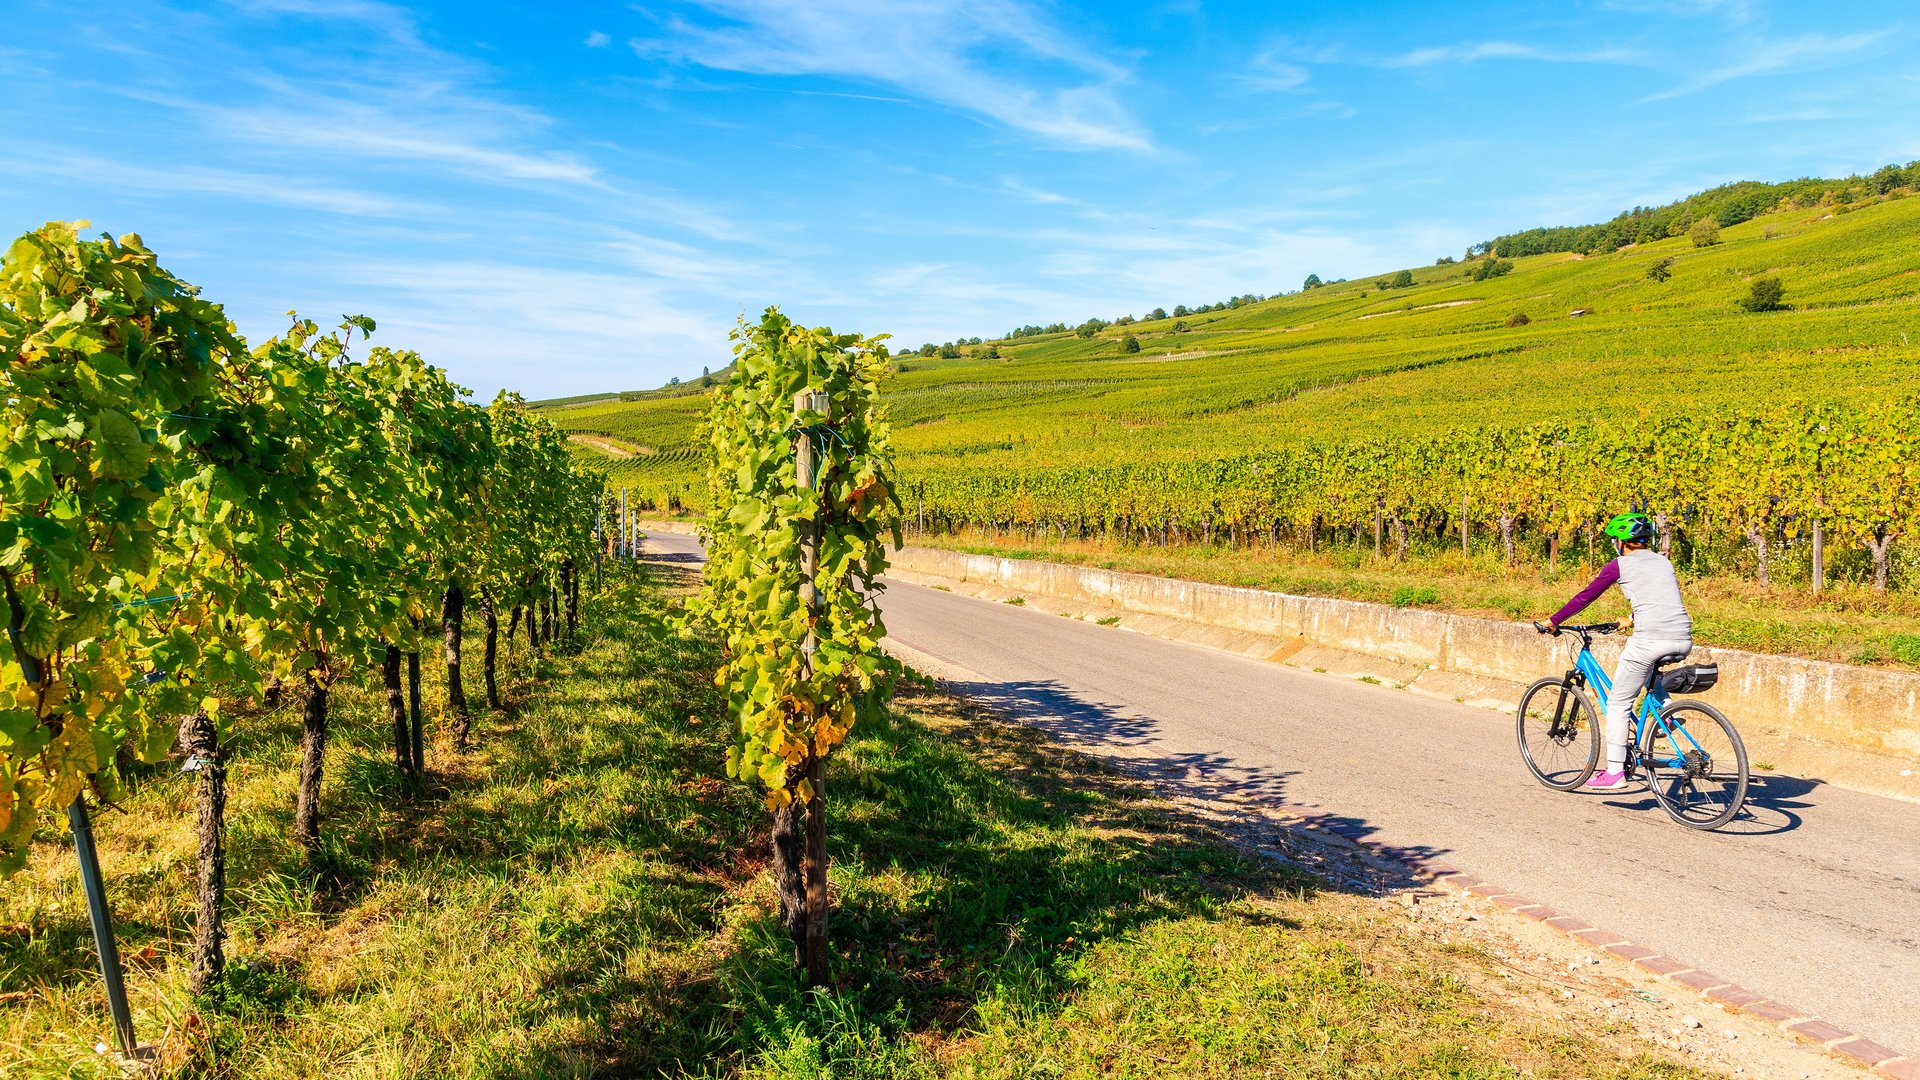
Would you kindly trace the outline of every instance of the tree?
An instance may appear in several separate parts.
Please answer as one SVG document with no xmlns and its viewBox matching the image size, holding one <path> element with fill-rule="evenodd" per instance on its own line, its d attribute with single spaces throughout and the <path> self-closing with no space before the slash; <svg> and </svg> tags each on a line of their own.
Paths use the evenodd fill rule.
<svg viewBox="0 0 1920 1080">
<path fill-rule="evenodd" d="M 1688 231 L 1688 235 L 1694 247 L 1701 248 L 1712 246 L 1720 242 L 1720 228 L 1717 222 L 1711 218 L 1702 218 L 1694 223 Z"/>
<path fill-rule="evenodd" d="M 1303 289 L 1311 290 L 1322 286 L 1323 282 L 1317 273 L 1310 273 L 1303 282 Z"/>
<path fill-rule="evenodd" d="M 1397 272 L 1392 278 L 1390 284 L 1392 288 L 1398 289 L 1410 287 L 1414 284 L 1413 276 L 1410 270 L 1403 269 Z"/>
<path fill-rule="evenodd" d="M 1172 328 L 1175 333 L 1188 331 L 1188 324 L 1183 320 L 1177 320 Z"/>
<path fill-rule="evenodd" d="M 958 347 L 952 343 L 947 343 L 940 346 L 938 350 L 939 357 L 945 359 L 955 359 L 959 358 L 961 354 Z"/>
<path fill-rule="evenodd" d="M 1529 324 L 1531 320 L 1524 312 L 1515 312 L 1507 321 L 1506 325 L 1511 328 L 1524 326 Z"/>
<path fill-rule="evenodd" d="M 1784 286 L 1777 278 L 1770 276 L 1756 278 L 1751 282 L 1749 295 L 1738 301 L 1739 306 L 1750 312 L 1766 312 L 1786 309 L 1788 305 L 1784 303 Z"/>
<path fill-rule="evenodd" d="M 1184 304 L 1180 304 L 1175 306 L 1171 314 L 1177 318 L 1183 317 L 1192 313 L 1190 309 Z"/>
<path fill-rule="evenodd" d="M 1139 341 L 1135 335 L 1131 333 L 1127 333 L 1122 340 L 1121 346 L 1124 353 L 1133 354 L 1140 352 L 1141 346 Z"/>
<path fill-rule="evenodd" d="M 1090 323 L 1086 323 L 1075 329 L 1076 336 L 1084 340 L 1093 338 L 1098 332 L 1096 327 Z"/>
<path fill-rule="evenodd" d="M 1646 277 L 1656 282 L 1666 282 L 1671 276 L 1671 269 L 1675 261 L 1673 258 L 1669 257 L 1656 260 L 1648 266 Z"/>
<path fill-rule="evenodd" d="M 1164 308 L 1156 307 L 1150 313 L 1148 318 L 1152 320 L 1163 320 L 1168 317 L 1168 313 Z"/>
<path fill-rule="evenodd" d="M 1503 276 L 1511 272 L 1514 265 L 1511 261 L 1497 258 L 1489 258 L 1477 263 L 1473 269 L 1468 272 L 1469 279 L 1476 281 L 1483 281 Z"/>
</svg>

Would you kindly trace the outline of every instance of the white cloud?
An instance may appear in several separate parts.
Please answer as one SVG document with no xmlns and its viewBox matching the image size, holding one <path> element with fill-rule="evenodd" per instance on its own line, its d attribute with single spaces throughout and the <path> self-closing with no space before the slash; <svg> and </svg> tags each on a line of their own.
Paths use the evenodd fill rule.
<svg viewBox="0 0 1920 1080">
<path fill-rule="evenodd" d="M 307 178 L 190 165 L 156 169 L 133 163 L 65 153 L 20 156 L 0 161 L 7 168 L 30 168 L 41 175 L 62 177 L 91 186 L 95 185 L 128 194 L 150 196 L 214 195 L 240 199 L 251 203 L 314 210 L 356 218 L 400 218 L 436 213 L 437 208 L 430 204 L 368 190 L 316 182 Z"/>
<path fill-rule="evenodd" d="M 484 398 L 500 385 L 511 386 L 534 398 L 595 386 L 612 388 L 658 384 L 669 373 L 726 364 L 729 321 L 689 311 L 667 297 L 658 282 L 616 273 L 534 267 L 483 261 L 398 260 L 369 261 L 344 267 L 342 277 L 354 286 L 377 289 L 385 299 L 376 341 L 413 349 L 468 381 L 486 380 L 473 388 Z"/>
<path fill-rule="evenodd" d="M 353 158 L 432 162 L 478 178 L 544 181 L 590 186 L 603 186 L 597 169 L 569 153 L 519 151 L 502 146 L 513 132 L 502 129 L 528 126 L 527 114 L 519 110 L 504 110 L 457 96 L 451 89 L 419 95 L 402 90 L 403 109 L 384 103 L 289 90 L 275 103 L 240 106 L 202 106 L 201 111 L 226 135 L 325 155 L 340 154 Z"/>
<path fill-rule="evenodd" d="M 1005 178 L 1001 184 L 1002 190 L 1028 201 L 1045 205 L 1074 206 L 1086 206 L 1082 201 L 1059 193 L 1031 187 L 1015 179 Z"/>
<path fill-rule="evenodd" d="M 1304 67 L 1281 60 L 1276 50 L 1270 50 L 1254 56 L 1248 71 L 1238 76 L 1238 82 L 1251 89 L 1269 91 L 1284 91 L 1296 89 L 1309 81 L 1310 75 Z"/>
<path fill-rule="evenodd" d="M 583 43 L 590 48 L 602 48 L 608 46 L 611 42 L 610 36 L 604 32 L 596 30 L 589 33 Z"/>
<path fill-rule="evenodd" d="M 683 285 L 717 286 L 737 278 L 758 275 L 759 268 L 750 263 L 725 257 L 691 246 L 662 238 L 616 229 L 605 245 L 620 261 L 636 270 Z"/>
<path fill-rule="evenodd" d="M 367 24 L 381 30 L 398 43 L 413 46 L 420 44 L 413 15 L 403 8 L 373 0 L 227 0 L 230 4 L 255 17 L 281 15 Z"/>
<path fill-rule="evenodd" d="M 1645 98 L 1642 103 L 1672 99 L 1737 79 L 1792 70 L 1830 66 L 1863 51 L 1886 37 L 1887 31 L 1868 33 L 1858 33 L 1836 37 L 1819 34 L 1809 34 L 1794 38 L 1755 42 L 1745 47 L 1745 53 L 1730 62 L 1703 72 L 1664 92 Z"/>
<path fill-rule="evenodd" d="M 666 56 L 717 69 L 767 75 L 812 75 L 886 83 L 928 100 L 965 110 L 1071 148 L 1150 151 L 1152 142 L 1119 101 L 1115 88 L 1129 77 L 1127 71 L 1044 18 L 1038 9 L 1020 0 L 925 0 L 909 4 L 886 0 L 699 0 L 701 6 L 732 25 L 697 24 L 680 18 L 667 21 L 665 37 L 633 40 L 632 47 L 642 56 Z M 977 54 L 1019 53 L 1024 58 L 999 70 Z M 1042 85 L 1046 72 L 1067 76 L 1063 86 Z"/>
<path fill-rule="evenodd" d="M 1383 60 L 1379 65 L 1390 68 L 1424 67 L 1444 63 L 1469 64 L 1484 60 L 1513 59 L 1555 63 L 1606 63 L 1631 61 L 1635 55 L 1622 50 L 1608 49 L 1585 51 L 1565 51 L 1506 41 L 1484 41 L 1418 49 Z"/>
<path fill-rule="evenodd" d="M 1753 16 L 1754 0 L 1609 0 L 1604 6 L 1610 9 L 1639 13 L 1679 17 L 1721 16 L 1732 22 L 1748 22 Z"/>
</svg>

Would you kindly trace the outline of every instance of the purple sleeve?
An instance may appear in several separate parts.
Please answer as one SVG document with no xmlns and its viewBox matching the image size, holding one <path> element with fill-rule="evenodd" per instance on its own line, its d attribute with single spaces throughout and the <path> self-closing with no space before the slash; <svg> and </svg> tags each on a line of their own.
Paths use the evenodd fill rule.
<svg viewBox="0 0 1920 1080">
<path fill-rule="evenodd" d="M 1609 588 L 1619 581 L 1619 569 L 1618 560 L 1613 560 L 1606 564 L 1595 579 L 1551 617 L 1552 624 L 1557 626 L 1576 615 L 1593 603 Z"/>
</svg>

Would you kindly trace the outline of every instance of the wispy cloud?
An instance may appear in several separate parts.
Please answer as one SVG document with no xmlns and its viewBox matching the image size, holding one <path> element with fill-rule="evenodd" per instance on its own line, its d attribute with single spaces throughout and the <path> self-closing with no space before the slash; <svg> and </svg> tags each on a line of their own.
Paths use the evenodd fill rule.
<svg viewBox="0 0 1920 1080">
<path fill-rule="evenodd" d="M 916 97 L 961 109 L 1071 148 L 1150 151 L 1152 141 L 1119 101 L 1116 91 L 1129 72 L 1020 0 L 924 0 L 913 5 L 881 0 L 702 0 L 698 6 L 729 22 L 720 24 L 675 17 L 665 20 L 661 37 L 633 39 L 632 46 L 641 56 L 663 56 L 721 70 L 780 76 L 809 75 L 878 82 L 904 89 Z M 992 55 L 1021 54 L 1021 63 L 995 64 Z M 872 63 L 850 64 L 849 57 L 874 58 Z M 1050 72 L 1062 86 L 1044 82 Z"/>
<path fill-rule="evenodd" d="M 375 27 L 396 41 L 408 45 L 420 45 L 415 19 L 407 9 L 374 0 L 227 0 L 231 5 L 246 14 L 258 17 L 283 16 L 344 22 L 355 22 Z"/>
<path fill-rule="evenodd" d="M 725 318 L 692 312 L 668 296 L 659 282 L 637 276 L 581 269 L 549 268 L 475 260 L 448 261 L 391 259 L 347 265 L 339 275 L 361 295 L 369 288 L 388 298 L 380 339 L 431 342 L 439 362 L 471 355 L 539 357 L 539 364 L 516 372 L 517 388 L 535 397 L 582 386 L 629 386 L 655 373 L 722 363 L 729 322 Z"/>
<path fill-rule="evenodd" d="M 603 31 L 596 30 L 589 33 L 582 44 L 590 48 L 602 48 L 608 46 L 611 42 L 611 37 Z"/>
<path fill-rule="evenodd" d="M 1579 50 L 1562 50 L 1509 41 L 1483 41 L 1417 49 L 1381 60 L 1380 66 L 1391 68 L 1411 68 L 1445 64 L 1469 64 L 1487 60 L 1511 59 L 1553 63 L 1614 63 L 1633 60 L 1636 54 L 1620 49 Z"/>
<path fill-rule="evenodd" d="M 1754 0 L 1609 0 L 1604 6 L 1613 10 L 1674 17 L 1696 17 L 1711 16 L 1720 17 L 1732 22 L 1743 23 L 1753 19 L 1755 4 Z"/>
<path fill-rule="evenodd" d="M 225 134 L 250 141 L 272 143 L 325 154 L 340 153 L 355 159 L 430 162 L 482 179 L 530 180 L 589 186 L 603 185 L 598 169 L 574 155 L 554 151 L 537 152 L 510 148 L 511 127 L 544 126 L 544 120 L 524 111 L 466 98 L 451 87 L 396 88 L 405 102 L 367 100 L 285 86 L 273 101 L 240 106 L 202 105 L 196 108 Z"/>
<path fill-rule="evenodd" d="M 622 263 L 641 272 L 682 286 L 691 285 L 711 286 L 723 284 L 730 279 L 762 275 L 759 267 L 747 262 L 717 255 L 711 251 L 659 237 L 615 228 L 605 246 Z"/>
<path fill-rule="evenodd" d="M 257 204 L 312 210 L 350 217 L 395 218 L 433 214 L 438 208 L 416 200 L 352 187 L 325 184 L 299 177 L 189 165 L 160 169 L 124 162 L 66 153 L 33 157 L 0 158 L 0 168 L 31 168 L 43 175 L 59 176 L 129 194 L 158 197 L 210 195 L 234 198 Z"/>
<path fill-rule="evenodd" d="M 1263 91 L 1285 91 L 1297 89 L 1309 81 L 1310 75 L 1306 68 L 1283 59 L 1278 50 L 1268 50 L 1255 55 L 1246 71 L 1237 76 L 1237 82 L 1249 89 Z"/>
<path fill-rule="evenodd" d="M 1003 190 L 1024 200 L 1045 205 L 1078 206 L 1086 205 L 1083 201 L 1056 192 L 1034 188 L 1014 179 L 1008 178 L 1002 180 L 1001 186 Z"/>
<path fill-rule="evenodd" d="M 1726 63 L 1703 72 L 1666 91 L 1645 98 L 1642 103 L 1661 101 L 1688 95 L 1710 87 L 1738 79 L 1788 71 L 1831 66 L 1859 54 L 1887 37 L 1888 31 L 1832 36 L 1814 33 L 1792 38 L 1759 41 L 1746 46 L 1743 54 Z"/>
</svg>

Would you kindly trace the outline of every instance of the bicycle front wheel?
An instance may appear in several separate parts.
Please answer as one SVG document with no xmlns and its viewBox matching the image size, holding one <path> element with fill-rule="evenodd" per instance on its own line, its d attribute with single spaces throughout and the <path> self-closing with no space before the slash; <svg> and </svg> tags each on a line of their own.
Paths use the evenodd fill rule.
<svg viewBox="0 0 1920 1080">
<path fill-rule="evenodd" d="M 1563 678 L 1546 678 L 1535 683 L 1523 694 L 1517 716 L 1517 737 L 1522 759 L 1539 782 L 1555 790 L 1572 791 L 1583 785 L 1598 765 L 1600 750 L 1598 718 L 1593 704 L 1581 690 Z"/>
<path fill-rule="evenodd" d="M 1700 702 L 1684 701 L 1670 704 L 1648 728 L 1642 748 L 1642 763 L 1647 771 L 1649 789 L 1663 809 L 1679 824 L 1704 831 L 1718 828 L 1732 820 L 1744 805 L 1750 774 L 1744 742 L 1732 723 L 1714 707 Z"/>
</svg>

